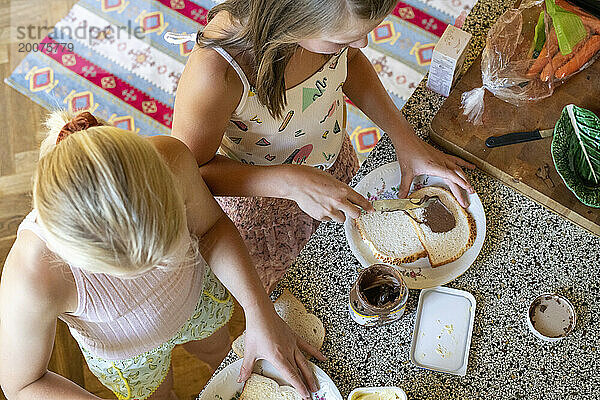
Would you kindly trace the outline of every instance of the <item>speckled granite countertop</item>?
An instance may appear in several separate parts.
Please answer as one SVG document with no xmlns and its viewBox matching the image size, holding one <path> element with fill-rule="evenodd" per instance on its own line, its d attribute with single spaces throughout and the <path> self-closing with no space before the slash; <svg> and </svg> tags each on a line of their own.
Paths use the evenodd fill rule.
<svg viewBox="0 0 600 400">
<path fill-rule="evenodd" d="M 475 296 L 477 303 L 474 328 L 466 378 L 416 368 L 408 359 L 419 291 L 411 289 L 406 314 L 396 323 L 383 327 L 365 328 L 351 321 L 347 308 L 348 293 L 358 274 L 359 262 L 354 258 L 346 241 L 342 224 L 323 223 L 300 255 L 280 286 L 286 287 L 323 321 L 327 332 L 323 351 L 330 359 L 318 365 L 334 380 L 345 399 L 352 389 L 361 386 L 400 386 L 412 399 L 600 399 L 600 239 L 549 211 L 480 171 L 467 173 L 483 204 L 487 218 L 487 236 L 481 253 L 469 270 L 447 286 L 468 291 Z M 525 317 L 530 301 L 542 292 L 558 292 L 569 298 L 577 310 L 577 325 L 572 336 L 557 343 L 542 342 L 529 332 Z M 513 0 L 480 0 L 473 9 L 463 28 L 474 34 L 473 45 L 467 62 L 471 62 L 482 49 L 487 31 L 501 13 L 513 4 Z M 427 90 L 422 83 L 402 110 L 419 135 L 426 138 L 431 121 L 444 99 Z M 363 165 L 352 185 L 373 169 L 396 159 L 390 142 L 385 136 Z M 237 356 L 229 355 L 223 365 L 229 364 Z"/>
</svg>

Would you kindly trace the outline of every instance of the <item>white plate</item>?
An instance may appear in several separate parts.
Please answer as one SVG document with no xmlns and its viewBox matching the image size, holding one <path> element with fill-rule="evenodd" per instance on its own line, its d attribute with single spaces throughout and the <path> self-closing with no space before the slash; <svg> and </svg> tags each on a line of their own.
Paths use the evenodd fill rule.
<svg viewBox="0 0 600 400">
<path fill-rule="evenodd" d="M 438 287 L 421 291 L 417 311 L 410 352 L 410 358 L 413 364 L 419 367 L 462 376 L 466 375 L 476 304 L 475 298 L 469 293 L 465 291 L 444 287 Z"/>
<path fill-rule="evenodd" d="M 198 400 L 229 400 L 238 398 L 237 393 L 241 392 L 243 388 L 243 383 L 238 383 L 237 381 L 242 363 L 242 358 L 232 363 L 219 372 L 208 384 L 200 395 Z M 326 373 L 310 361 L 307 363 L 312 367 L 317 379 L 320 388 L 318 392 L 312 394 L 312 399 L 317 400 L 342 400 L 341 394 L 333 382 Z M 255 363 L 254 372 L 275 380 L 281 385 L 287 385 L 291 386 L 282 376 L 280 372 L 268 362 L 264 360 L 260 360 Z"/>
<path fill-rule="evenodd" d="M 486 222 L 485 213 L 479 196 L 475 193 L 469 195 L 470 205 L 467 210 L 475 220 L 476 228 L 476 237 L 472 246 L 458 259 L 450 263 L 438 267 L 432 268 L 427 257 L 418 260 L 414 262 L 397 267 L 401 273 L 409 289 L 422 289 L 443 285 L 455 279 L 466 271 L 474 262 L 482 248 L 486 232 Z M 397 198 L 397 194 L 401 176 L 398 162 L 393 162 L 382 166 L 374 170 L 367 175 L 356 185 L 355 190 L 370 200 Z M 364 267 L 382 262 L 375 257 L 368 246 L 362 239 L 352 220 L 347 217 L 344 227 L 347 240 L 354 255 Z M 425 186 L 437 186 L 450 189 L 444 180 L 433 176 L 422 175 L 415 178 L 411 187 L 411 192 Z"/>
</svg>

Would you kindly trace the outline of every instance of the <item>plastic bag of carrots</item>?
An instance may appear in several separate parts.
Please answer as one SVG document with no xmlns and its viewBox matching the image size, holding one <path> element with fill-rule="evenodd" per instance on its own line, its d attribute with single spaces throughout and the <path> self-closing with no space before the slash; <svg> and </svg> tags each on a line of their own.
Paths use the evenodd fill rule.
<svg viewBox="0 0 600 400">
<path fill-rule="evenodd" d="M 518 9 L 510 9 L 500 16 L 494 26 L 490 29 L 482 55 L 481 65 L 483 86 L 462 94 L 462 105 L 468 120 L 476 124 L 482 124 L 484 109 L 484 95 L 486 89 L 499 98 L 517 106 L 529 102 L 538 101 L 552 95 L 555 88 L 577 73 L 591 65 L 600 54 L 600 19 L 578 7 L 567 0 L 524 0 Z"/>
</svg>

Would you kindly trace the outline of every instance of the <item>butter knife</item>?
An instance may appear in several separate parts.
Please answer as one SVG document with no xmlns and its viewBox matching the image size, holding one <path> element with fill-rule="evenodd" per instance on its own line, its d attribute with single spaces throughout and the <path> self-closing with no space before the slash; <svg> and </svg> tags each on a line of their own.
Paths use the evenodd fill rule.
<svg viewBox="0 0 600 400">
<path fill-rule="evenodd" d="M 554 128 L 542 130 L 538 129 L 533 131 L 527 132 L 516 132 L 503 135 L 499 136 L 492 136 L 488 137 L 485 141 L 486 146 L 490 148 L 531 141 L 553 136 Z"/>
<path fill-rule="evenodd" d="M 392 199 L 376 200 L 372 201 L 373 208 L 377 211 L 383 212 L 387 212 L 405 210 L 409 210 L 423 207 L 427 207 L 430 203 L 438 199 L 438 196 L 424 196 L 423 198 L 417 199 L 418 198 L 410 199 Z"/>
</svg>

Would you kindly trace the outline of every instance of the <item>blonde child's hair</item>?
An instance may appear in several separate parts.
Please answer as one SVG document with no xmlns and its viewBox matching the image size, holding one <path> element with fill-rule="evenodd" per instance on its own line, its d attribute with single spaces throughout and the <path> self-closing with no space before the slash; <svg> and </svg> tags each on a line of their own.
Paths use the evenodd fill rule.
<svg viewBox="0 0 600 400">
<path fill-rule="evenodd" d="M 297 47 L 298 42 L 324 33 L 334 34 L 344 31 L 353 20 L 376 20 L 384 18 L 396 4 L 398 0 L 227 0 L 209 10 L 208 19 L 211 20 L 219 11 L 227 11 L 235 22 L 241 24 L 241 30 L 233 32 L 225 32 L 221 38 L 216 39 L 203 37 L 199 31 L 197 42 L 200 47 L 228 47 L 248 55 L 252 61 L 252 77 L 258 90 L 256 94 L 260 103 L 265 106 L 273 117 L 280 118 L 286 104 L 284 72 L 287 65 Z"/>
<path fill-rule="evenodd" d="M 33 202 L 42 225 L 49 233 L 49 241 L 58 255 L 70 264 L 94 273 L 105 273 L 125 277 L 140 274 L 154 267 L 168 267 L 181 260 L 191 242 L 186 223 L 184 202 L 171 171 L 151 144 L 140 135 L 108 125 L 91 127 L 84 131 L 74 132 L 55 145 L 58 134 L 63 126 L 72 118 L 64 110 L 51 113 L 45 124 L 48 135 L 41 145 L 40 157 L 34 177 Z"/>
</svg>

